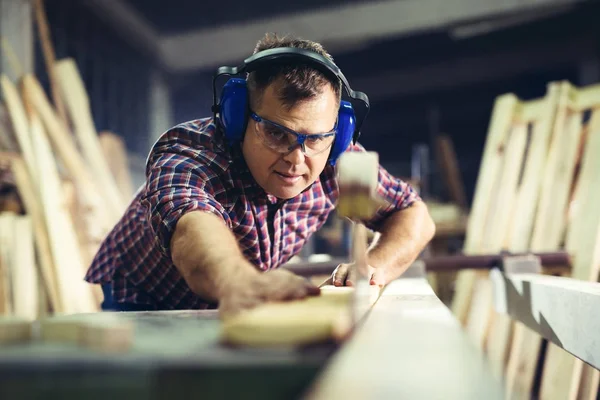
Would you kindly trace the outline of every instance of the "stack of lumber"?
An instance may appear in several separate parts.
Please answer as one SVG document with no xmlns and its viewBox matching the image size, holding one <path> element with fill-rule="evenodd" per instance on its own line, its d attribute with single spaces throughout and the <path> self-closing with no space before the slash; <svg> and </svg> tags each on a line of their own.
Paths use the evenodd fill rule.
<svg viewBox="0 0 600 400">
<path fill-rule="evenodd" d="M 566 250 L 572 259 L 572 265 L 558 272 L 572 278 L 596 282 L 600 276 L 600 173 L 600 85 L 578 88 L 568 82 L 549 82 L 545 97 L 523 102 L 512 93 L 497 97 L 491 120 L 466 233 L 464 254 L 479 254 L 506 251 L 514 253 Z M 556 346 L 549 344 L 545 353 L 541 337 L 520 323 L 514 322 L 493 310 L 491 287 L 487 272 L 463 270 L 458 275 L 452 309 L 476 343 L 488 356 L 497 373 L 504 375 L 509 391 L 526 393 L 546 399 L 595 399 L 598 391 L 598 372 Z"/>
<path fill-rule="evenodd" d="M 21 78 L 12 82 L 4 73 L 0 76 L 0 314 L 34 318 L 56 313 L 71 313 L 97 311 L 102 298 L 99 288 L 84 281 L 83 277 L 102 240 L 122 215 L 132 194 L 124 141 L 118 136 L 109 132 L 97 133 L 90 109 L 89 99 L 75 61 L 71 59 L 54 60 L 42 10 L 38 7 L 36 11 L 50 80 L 50 97 L 34 74 L 14 73 Z"/>
</svg>

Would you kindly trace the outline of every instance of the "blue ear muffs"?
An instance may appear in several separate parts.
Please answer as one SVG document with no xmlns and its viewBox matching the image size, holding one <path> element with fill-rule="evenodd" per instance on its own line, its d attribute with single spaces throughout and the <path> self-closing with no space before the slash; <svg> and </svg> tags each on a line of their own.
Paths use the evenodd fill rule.
<svg viewBox="0 0 600 400">
<path fill-rule="evenodd" d="M 219 122 L 224 132 L 225 137 L 228 143 L 232 145 L 241 141 L 246 130 L 248 106 L 248 92 L 245 79 L 237 78 L 230 78 L 224 86 L 221 93 Z M 348 147 L 352 141 L 355 130 L 356 120 L 352 106 L 348 101 L 341 101 L 340 107 L 338 113 L 337 128 L 336 137 L 329 155 L 329 163 L 334 166 L 339 157 Z"/>
<path fill-rule="evenodd" d="M 245 79 L 232 78 L 227 81 L 222 90 L 221 96 L 219 122 L 224 132 L 226 140 L 232 145 L 242 140 L 246 128 L 248 107 L 248 92 Z"/>
<path fill-rule="evenodd" d="M 342 100 L 339 108 L 336 137 L 329 156 L 329 164 L 334 165 L 339 157 L 348 147 L 352 141 L 356 142 L 360 135 L 360 129 L 369 111 L 369 100 L 365 93 L 352 90 L 343 74 L 336 65 L 326 58 L 314 52 L 303 49 L 286 47 L 270 49 L 259 52 L 244 60 L 242 65 L 235 67 L 221 66 L 213 78 L 213 103 L 212 110 L 215 117 L 215 121 L 222 129 L 229 144 L 235 144 L 242 140 L 245 131 L 248 118 L 248 92 L 245 79 L 237 78 L 230 78 L 222 89 L 219 103 L 217 103 L 216 86 L 216 79 L 221 75 L 234 75 L 255 70 L 266 64 L 277 62 L 292 62 L 307 63 L 327 74 L 332 74 L 340 80 L 350 99 L 362 105 L 362 112 L 356 118 L 354 105 L 348 101 Z"/>
</svg>

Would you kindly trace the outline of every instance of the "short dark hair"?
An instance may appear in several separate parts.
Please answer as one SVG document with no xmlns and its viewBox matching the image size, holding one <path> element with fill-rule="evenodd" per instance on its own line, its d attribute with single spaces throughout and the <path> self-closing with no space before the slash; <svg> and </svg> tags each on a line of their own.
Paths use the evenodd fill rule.
<svg viewBox="0 0 600 400">
<path fill-rule="evenodd" d="M 330 84 L 339 102 L 341 98 L 341 82 L 336 77 L 322 72 L 306 64 L 297 64 L 278 63 L 264 67 L 248 74 L 247 81 L 251 107 L 256 108 L 261 100 L 263 91 L 271 84 L 277 81 L 282 82 L 277 92 L 282 103 L 291 110 L 298 102 L 314 98 L 321 93 L 325 85 Z M 313 51 L 333 62 L 333 58 L 319 43 L 295 37 L 286 36 L 280 37 L 275 34 L 268 33 L 258 41 L 253 54 L 264 50 L 282 47 L 293 47 Z"/>
</svg>

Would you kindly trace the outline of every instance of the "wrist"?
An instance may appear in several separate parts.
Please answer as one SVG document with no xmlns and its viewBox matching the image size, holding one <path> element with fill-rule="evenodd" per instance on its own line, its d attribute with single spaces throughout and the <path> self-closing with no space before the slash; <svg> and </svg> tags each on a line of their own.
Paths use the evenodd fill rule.
<svg viewBox="0 0 600 400">
<path fill-rule="evenodd" d="M 245 259 L 242 259 L 230 264 L 228 268 L 223 268 L 223 273 L 217 284 L 217 292 L 219 297 L 226 296 L 233 292 L 237 292 L 241 286 L 246 287 L 253 284 L 251 283 L 257 279 L 260 278 L 261 274 L 256 268 Z"/>
</svg>

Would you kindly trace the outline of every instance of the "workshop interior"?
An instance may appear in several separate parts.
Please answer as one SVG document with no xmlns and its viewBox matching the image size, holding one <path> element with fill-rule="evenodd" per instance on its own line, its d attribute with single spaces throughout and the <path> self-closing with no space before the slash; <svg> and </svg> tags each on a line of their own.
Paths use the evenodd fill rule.
<svg viewBox="0 0 600 400">
<path fill-rule="evenodd" d="M 330 0 L 201 2 L 188 0 L 0 0 L 0 399 L 62 398 L 345 399 L 599 399 L 600 393 L 600 0 Z M 214 104 L 230 77 L 217 75 L 247 67 L 258 41 L 267 34 L 290 35 L 322 44 L 356 96 L 341 95 L 352 115 L 336 132 L 360 123 L 358 141 L 368 153 L 343 153 L 335 164 L 340 202 L 284 264 L 277 266 L 320 288 L 320 295 L 301 299 L 269 300 L 224 319 L 218 308 L 173 307 L 162 310 L 106 311 L 106 290 L 83 280 L 101 245 L 140 195 L 142 204 L 154 195 L 150 154 L 164 135 L 180 123 L 218 115 L 262 127 L 261 117 L 244 110 L 232 117 Z M 362 179 L 370 193 L 377 192 L 378 166 L 411 187 L 427 207 L 436 232 L 400 275 L 380 286 L 358 279 L 353 285 L 335 286 L 335 272 L 340 264 L 368 267 L 367 250 L 377 243 L 379 233 L 354 218 L 373 215 L 381 204 L 342 189 Z M 367 115 L 358 115 L 357 99 L 369 106 Z M 228 200 L 242 196 L 235 188 L 224 189 Z M 301 133 L 282 127 L 297 138 L 308 159 Z M 139 267 L 122 275 L 141 281 Z M 171 280 L 166 273 L 145 280 Z M 280 237 L 281 251 L 292 244 Z M 199 155 L 192 162 L 211 158 Z"/>
</svg>

